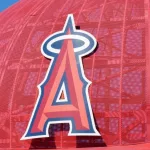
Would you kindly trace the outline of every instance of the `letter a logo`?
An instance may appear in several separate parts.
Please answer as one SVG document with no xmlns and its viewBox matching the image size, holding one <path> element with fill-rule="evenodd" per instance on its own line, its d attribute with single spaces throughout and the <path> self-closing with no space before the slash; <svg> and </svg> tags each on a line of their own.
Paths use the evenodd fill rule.
<svg viewBox="0 0 150 150">
<path fill-rule="evenodd" d="M 84 73 L 82 61 L 82 57 L 87 55 L 94 51 L 96 44 L 96 40 L 92 35 L 87 32 L 81 30 L 77 30 L 75 27 L 73 16 L 71 13 L 67 18 L 66 22 L 62 31 L 53 34 L 46 38 L 41 47 L 42 54 L 51 60 L 49 67 L 44 80 L 38 87 L 39 91 L 39 95 L 31 117 L 27 128 L 25 133 L 21 139 L 28 139 L 45 137 L 49 137 L 48 129 L 51 124 L 65 123 L 69 123 L 70 129 L 68 135 L 71 136 L 98 136 L 100 135 L 96 128 L 93 115 L 91 106 L 88 92 L 88 88 L 91 83 L 85 76 Z"/>
</svg>

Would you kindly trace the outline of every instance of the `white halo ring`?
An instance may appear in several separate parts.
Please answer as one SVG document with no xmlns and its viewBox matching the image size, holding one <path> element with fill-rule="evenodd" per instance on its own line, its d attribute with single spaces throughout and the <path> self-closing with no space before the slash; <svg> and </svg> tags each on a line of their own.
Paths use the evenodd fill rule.
<svg viewBox="0 0 150 150">
<path fill-rule="evenodd" d="M 86 38 L 80 35 L 61 35 L 63 36 L 56 37 L 56 38 L 51 40 L 47 45 L 47 49 L 51 52 L 53 53 L 57 53 L 57 55 L 60 51 L 60 49 L 53 48 L 52 45 L 54 43 L 61 40 L 70 39 L 76 39 L 84 41 L 84 45 L 80 46 L 81 47 L 74 48 L 74 52 L 78 52 L 83 50 L 87 48 L 90 44 L 89 40 Z"/>
</svg>

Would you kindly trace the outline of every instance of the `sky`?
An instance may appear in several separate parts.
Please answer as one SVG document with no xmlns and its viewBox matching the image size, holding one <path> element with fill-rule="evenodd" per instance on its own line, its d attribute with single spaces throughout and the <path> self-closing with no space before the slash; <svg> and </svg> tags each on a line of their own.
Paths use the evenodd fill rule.
<svg viewBox="0 0 150 150">
<path fill-rule="evenodd" d="M 20 0 L 0 0 L 0 12 L 4 11 L 6 9 L 10 6 L 19 1 Z"/>
</svg>

